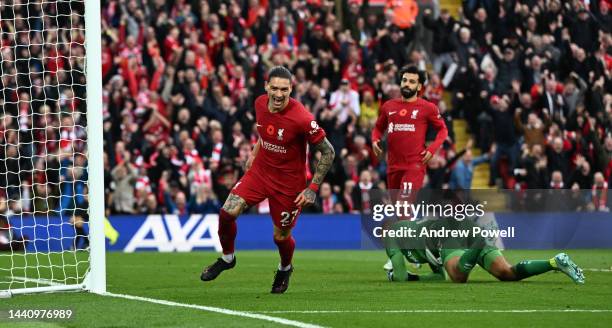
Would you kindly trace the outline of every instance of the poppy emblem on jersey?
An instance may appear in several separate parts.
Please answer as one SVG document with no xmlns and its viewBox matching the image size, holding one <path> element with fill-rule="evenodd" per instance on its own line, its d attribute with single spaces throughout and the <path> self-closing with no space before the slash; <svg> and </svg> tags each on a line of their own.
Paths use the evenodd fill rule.
<svg viewBox="0 0 612 328">
<path fill-rule="evenodd" d="M 284 129 L 278 129 L 277 133 L 278 131 L 278 134 L 277 139 L 279 140 L 283 140 L 283 137 Z"/>
<path fill-rule="evenodd" d="M 403 117 L 404 116 L 407 114 L 408 110 L 406 109 L 402 109 L 399 113 L 399 115 Z"/>
<path fill-rule="evenodd" d="M 270 136 L 274 135 L 275 131 L 275 129 L 273 125 L 268 125 L 266 131 Z"/>
<path fill-rule="evenodd" d="M 416 119 L 419 111 L 417 108 L 417 110 L 413 110 L 412 112 L 411 119 Z"/>
</svg>

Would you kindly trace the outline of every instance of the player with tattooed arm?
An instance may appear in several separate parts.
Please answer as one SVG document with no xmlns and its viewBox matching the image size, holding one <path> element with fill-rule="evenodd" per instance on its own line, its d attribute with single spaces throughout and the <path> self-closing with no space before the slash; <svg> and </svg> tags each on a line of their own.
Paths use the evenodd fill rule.
<svg viewBox="0 0 612 328">
<path fill-rule="evenodd" d="M 268 72 L 268 79 L 265 85 L 266 94 L 255 99 L 256 123 L 260 137 L 254 149 L 252 157 L 247 161 L 247 172 L 234 187 L 220 212 L 218 233 L 224 254 L 214 263 L 204 269 L 201 275 L 201 280 L 208 281 L 215 279 L 222 271 L 233 268 L 236 264 L 236 257 L 234 253 L 234 244 L 237 232 L 236 218 L 247 209 L 265 199 L 269 199 L 270 211 L 274 225 L 274 241 L 278 248 L 280 256 L 280 263 L 275 275 L 271 293 L 284 293 L 288 288 L 290 276 L 293 271 L 292 261 L 295 245 L 291 232 L 303 207 L 313 204 L 319 187 L 332 164 L 335 156 L 335 152 L 324 131 L 300 102 L 290 97 L 292 89 L 292 73 L 287 69 L 278 65 Z M 306 150 L 309 142 L 312 152 L 320 152 L 321 156 L 311 182 L 307 186 L 306 175 Z"/>
</svg>

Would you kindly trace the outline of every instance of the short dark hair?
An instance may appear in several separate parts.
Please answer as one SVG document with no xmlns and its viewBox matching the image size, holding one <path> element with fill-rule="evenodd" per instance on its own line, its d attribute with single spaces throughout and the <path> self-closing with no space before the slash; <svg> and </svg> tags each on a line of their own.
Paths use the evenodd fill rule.
<svg viewBox="0 0 612 328">
<path fill-rule="evenodd" d="M 290 70 L 283 66 L 275 66 L 270 69 L 268 73 L 268 81 L 275 77 L 286 79 L 290 81 L 292 80 L 292 74 Z"/>
<path fill-rule="evenodd" d="M 416 74 L 418 75 L 419 83 L 424 85 L 427 81 L 427 77 L 426 72 L 423 71 L 418 69 L 417 66 L 413 65 L 407 65 L 403 67 L 399 70 L 398 77 L 398 81 L 402 81 L 401 80 L 404 74 L 408 73 L 412 74 Z"/>
</svg>

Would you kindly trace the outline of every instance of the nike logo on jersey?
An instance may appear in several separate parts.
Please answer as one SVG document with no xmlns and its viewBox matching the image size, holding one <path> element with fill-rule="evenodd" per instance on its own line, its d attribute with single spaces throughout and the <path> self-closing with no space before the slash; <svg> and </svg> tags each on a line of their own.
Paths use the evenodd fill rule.
<svg viewBox="0 0 612 328">
<path fill-rule="evenodd" d="M 263 125 L 261 125 L 257 123 L 256 122 L 256 127 L 260 127 Z"/>
<path fill-rule="evenodd" d="M 394 115 L 392 114 L 396 114 L 396 111 L 392 111 L 394 112 L 389 112 L 389 116 Z"/>
</svg>

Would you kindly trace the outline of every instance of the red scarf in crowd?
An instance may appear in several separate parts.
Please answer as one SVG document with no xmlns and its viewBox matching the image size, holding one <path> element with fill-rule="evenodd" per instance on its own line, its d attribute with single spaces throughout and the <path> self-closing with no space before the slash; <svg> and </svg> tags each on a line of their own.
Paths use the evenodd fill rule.
<svg viewBox="0 0 612 328">
<path fill-rule="evenodd" d="M 607 199 L 608 183 L 604 182 L 602 186 L 593 185 L 592 190 L 592 194 L 593 202 L 597 210 L 598 209 L 605 209 L 607 206 Z"/>
</svg>

